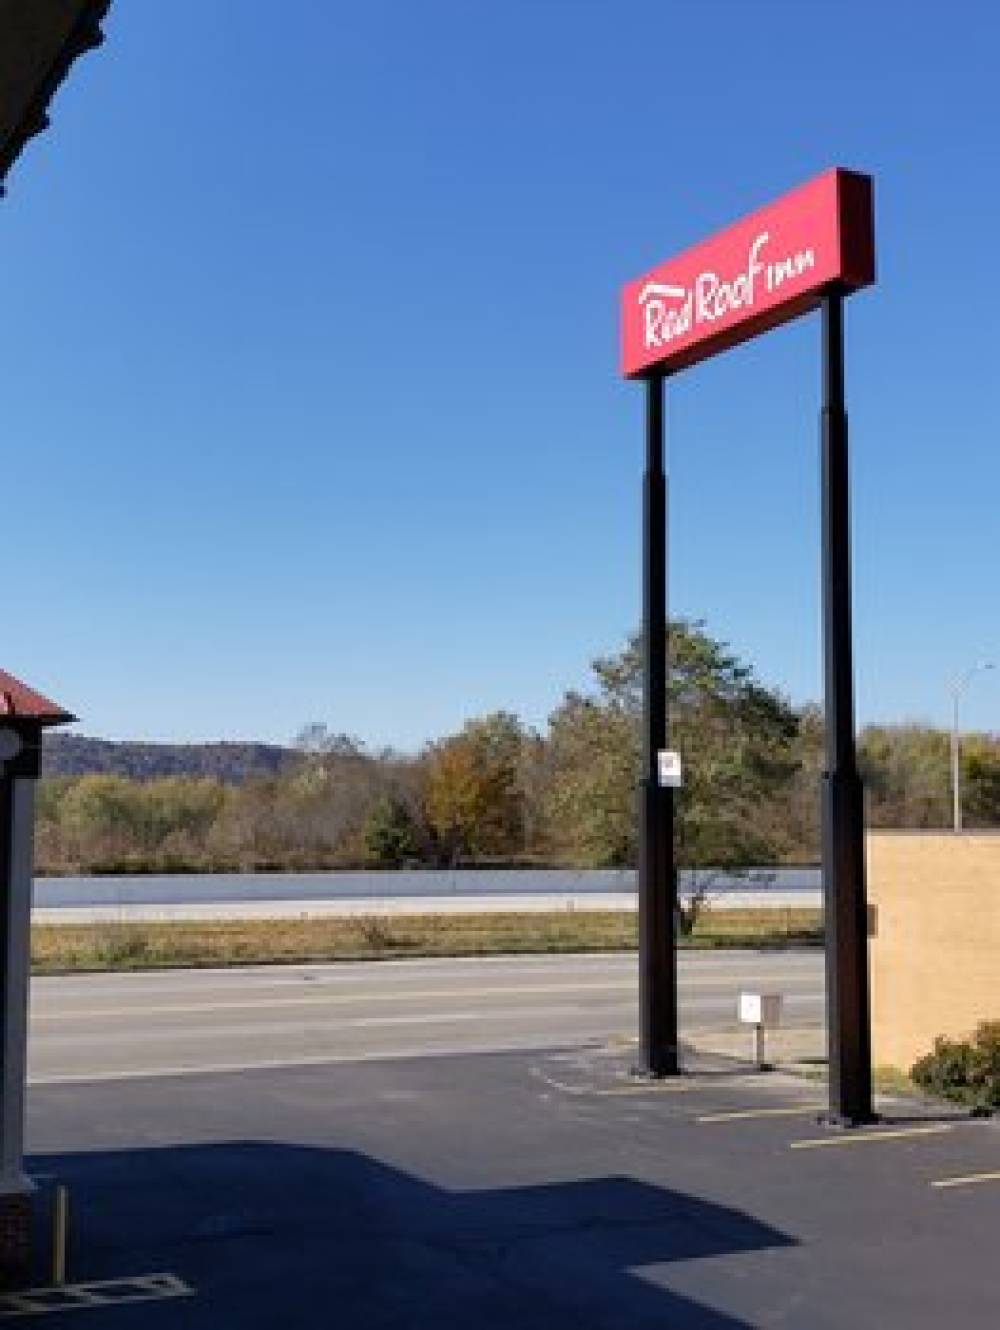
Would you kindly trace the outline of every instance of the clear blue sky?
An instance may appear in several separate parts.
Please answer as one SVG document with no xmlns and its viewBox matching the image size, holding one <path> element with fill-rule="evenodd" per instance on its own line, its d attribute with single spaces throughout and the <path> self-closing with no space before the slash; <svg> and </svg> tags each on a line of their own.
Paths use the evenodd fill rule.
<svg viewBox="0 0 1000 1330">
<path fill-rule="evenodd" d="M 85 732 L 114 737 L 288 739 L 311 718 L 374 742 L 410 747 L 500 706 L 541 725 L 566 688 L 585 684 L 591 657 L 617 649 L 638 620 L 642 392 L 617 378 L 617 289 L 625 279 L 834 163 L 875 174 L 880 284 L 850 302 L 848 386 L 853 452 L 858 719 L 946 718 L 949 678 L 1000 647 L 999 225 L 995 62 L 1000 26 L 994 6 L 810 3 L 655 3 L 283 0 L 116 0 L 104 48 L 80 63 L 55 104 L 52 129 L 23 156 L 0 208 L 5 611 L 0 663 L 80 713 Z M 699 617 L 796 701 L 820 697 L 817 321 L 810 318 L 687 373 L 669 389 L 672 610 Z M 969 688 L 963 721 L 1000 730 L 1000 671 Z"/>
</svg>

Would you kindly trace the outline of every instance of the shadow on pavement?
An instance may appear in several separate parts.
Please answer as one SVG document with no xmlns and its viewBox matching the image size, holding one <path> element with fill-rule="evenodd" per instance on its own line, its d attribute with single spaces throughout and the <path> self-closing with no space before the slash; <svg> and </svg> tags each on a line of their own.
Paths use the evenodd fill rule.
<svg viewBox="0 0 1000 1330">
<path fill-rule="evenodd" d="M 732 1330 L 749 1325 L 671 1291 L 669 1264 L 791 1246 L 793 1239 L 738 1211 L 624 1177 L 596 1178 L 506 1189 L 451 1192 L 356 1152 L 253 1142 L 35 1157 L 31 1171 L 70 1186 L 75 1218 L 69 1275 L 75 1282 L 170 1271 L 194 1286 L 195 1299 L 73 1312 L 73 1326 L 214 1327 L 298 1326 L 397 1327 L 542 1329 L 638 1326 Z"/>
</svg>

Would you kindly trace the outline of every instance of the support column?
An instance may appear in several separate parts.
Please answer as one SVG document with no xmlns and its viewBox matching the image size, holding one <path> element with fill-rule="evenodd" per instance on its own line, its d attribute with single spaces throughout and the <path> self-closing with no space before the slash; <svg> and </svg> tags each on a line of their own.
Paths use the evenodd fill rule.
<svg viewBox="0 0 1000 1330">
<path fill-rule="evenodd" d="M 873 1119 L 870 1037 L 867 919 L 862 781 L 857 772 L 854 730 L 848 451 L 848 433 L 844 388 L 843 294 L 831 289 L 822 301 L 823 354 L 822 455 L 822 557 L 825 705 L 825 768 L 822 791 L 822 862 L 825 914 L 830 1119 L 853 1126 Z"/>
<path fill-rule="evenodd" d="M 0 1287 L 22 1284 L 30 1270 L 31 1201 L 34 1186 L 24 1171 L 24 1093 L 26 1070 L 34 795 L 34 779 L 0 774 Z"/>
<path fill-rule="evenodd" d="M 673 843 L 673 791 L 659 784 L 658 753 L 667 743 L 667 486 L 664 468 L 664 378 L 656 374 L 647 380 L 646 449 L 643 525 L 643 745 L 639 819 L 638 874 L 640 1022 L 638 1073 L 655 1077 L 674 1075 L 679 1071 L 676 992 L 675 883 Z"/>
</svg>

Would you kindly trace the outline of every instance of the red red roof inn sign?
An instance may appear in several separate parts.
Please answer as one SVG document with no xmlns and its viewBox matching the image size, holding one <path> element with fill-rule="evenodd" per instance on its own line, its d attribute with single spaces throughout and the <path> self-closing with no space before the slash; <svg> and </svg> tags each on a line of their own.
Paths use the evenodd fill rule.
<svg viewBox="0 0 1000 1330">
<path fill-rule="evenodd" d="M 675 921 L 677 905 L 673 839 L 674 790 L 658 779 L 667 740 L 666 480 L 663 465 L 665 379 L 684 368 L 819 307 L 822 313 L 822 564 L 826 733 L 823 783 L 822 854 L 825 911 L 830 1117 L 851 1125 L 872 1119 L 872 1103 L 862 789 L 855 754 L 851 617 L 847 422 L 844 393 L 844 297 L 875 282 L 872 182 L 866 175 L 835 168 L 625 285 L 621 297 L 621 370 L 627 378 L 646 380 L 646 456 L 643 504 L 643 760 L 639 837 L 639 1072 L 654 1077 L 679 1072 Z M 759 614 L 780 613 L 761 595 Z"/>
<path fill-rule="evenodd" d="M 823 292 L 833 284 L 852 292 L 875 281 L 871 177 L 835 168 L 624 286 L 622 298 L 622 372 L 629 378 L 641 377 L 653 369 L 668 373 L 681 369 L 817 307 Z"/>
</svg>

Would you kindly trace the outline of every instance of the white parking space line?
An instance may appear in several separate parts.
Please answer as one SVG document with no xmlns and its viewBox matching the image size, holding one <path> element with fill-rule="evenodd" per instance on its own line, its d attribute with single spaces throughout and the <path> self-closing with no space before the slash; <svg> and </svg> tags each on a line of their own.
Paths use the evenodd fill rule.
<svg viewBox="0 0 1000 1330">
<path fill-rule="evenodd" d="M 938 1123 L 896 1129 L 867 1131 L 847 1130 L 840 1134 L 794 1141 L 789 1144 L 792 1150 L 804 1150 L 831 1147 L 839 1147 L 868 1143 L 890 1141 L 943 1134 L 952 1131 L 952 1125 Z"/>
<path fill-rule="evenodd" d="M 932 1181 L 930 1186 L 940 1190 L 958 1188 L 993 1182 L 1000 1182 L 1000 1171 L 993 1171 L 962 1176 L 958 1176 Z"/>
<path fill-rule="evenodd" d="M 797 1116 L 804 1116 L 823 1112 L 827 1106 L 823 1104 L 751 1108 L 700 1115 L 694 1120 L 701 1125 L 710 1125 L 774 1117 Z"/>
</svg>

